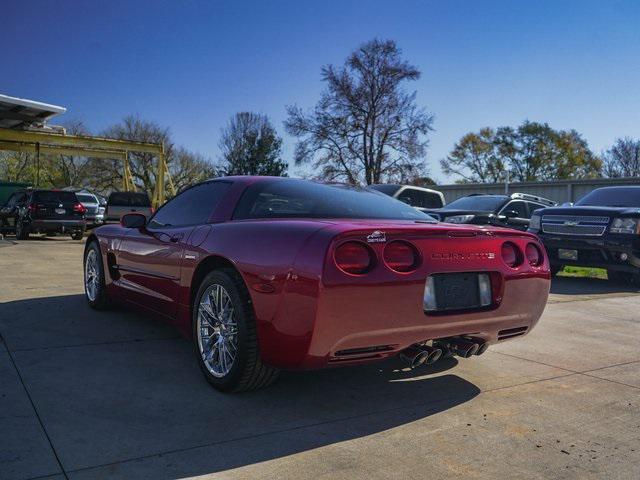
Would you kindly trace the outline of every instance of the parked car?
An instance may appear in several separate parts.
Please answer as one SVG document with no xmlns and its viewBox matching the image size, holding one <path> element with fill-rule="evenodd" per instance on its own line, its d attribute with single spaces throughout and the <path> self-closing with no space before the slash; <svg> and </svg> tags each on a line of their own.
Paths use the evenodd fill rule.
<svg viewBox="0 0 640 480">
<path fill-rule="evenodd" d="M 385 184 L 375 184 L 368 187 L 397 199 L 421 211 L 427 209 L 442 208 L 445 204 L 444 195 L 440 192 L 427 188 L 409 185 Z"/>
<path fill-rule="evenodd" d="M 85 230 L 85 223 L 84 216 L 87 210 L 79 201 L 75 193 L 67 191 L 34 189 L 16 192 L 11 196 L 7 203 L 1 210 L 2 222 L 8 232 L 15 232 L 17 238 L 21 240 L 29 239 L 29 233 L 69 233 L 73 239 L 78 240 L 82 238 Z"/>
<path fill-rule="evenodd" d="M 106 209 L 106 220 L 113 221 L 119 221 L 122 215 L 135 212 L 144 215 L 148 218 L 153 212 L 151 201 L 146 193 L 134 192 L 112 192 L 108 197 Z"/>
<path fill-rule="evenodd" d="M 85 218 L 87 226 L 92 227 L 98 226 L 104 223 L 105 219 L 105 207 L 100 205 L 100 202 L 97 196 L 89 192 L 82 192 L 75 192 L 78 199 L 86 209 Z"/>
<path fill-rule="evenodd" d="M 0 208 L 0 234 L 4 234 L 15 233 L 15 222 L 17 217 L 18 205 L 24 202 L 27 194 L 27 190 L 17 190 L 10 194 L 6 202 Z"/>
<path fill-rule="evenodd" d="M 475 194 L 460 198 L 439 209 L 429 209 L 424 211 L 443 222 L 451 223 L 500 226 L 523 230 L 528 228 L 530 219 L 533 212 L 538 209 L 556 205 L 553 201 L 541 197 L 518 193 L 514 193 L 510 195 L 497 195 Z"/>
<path fill-rule="evenodd" d="M 535 325 L 544 309 L 550 286 L 549 264 L 536 235 L 499 228 L 441 224 L 413 208 L 367 189 L 285 178 L 242 176 L 210 180 L 188 188 L 162 206 L 150 219 L 138 213 L 124 214 L 120 223 L 97 227 L 87 239 L 84 257 L 85 296 L 90 306 L 99 310 L 116 301 L 147 309 L 168 320 L 193 339 L 196 358 L 208 382 L 222 391 L 239 391 L 265 386 L 275 379 L 279 369 L 310 369 L 375 362 L 398 354 L 412 367 L 432 363 L 443 355 L 455 354 L 465 358 L 483 353 L 489 345 L 527 334 Z"/>
<path fill-rule="evenodd" d="M 549 208 L 536 211 L 531 220 L 529 231 L 537 234 L 543 242 L 550 257 L 552 272 L 556 273 L 567 265 L 607 268 L 609 278 L 613 280 L 640 283 L 640 186 L 600 187 L 586 195 L 572 206 Z"/>
</svg>

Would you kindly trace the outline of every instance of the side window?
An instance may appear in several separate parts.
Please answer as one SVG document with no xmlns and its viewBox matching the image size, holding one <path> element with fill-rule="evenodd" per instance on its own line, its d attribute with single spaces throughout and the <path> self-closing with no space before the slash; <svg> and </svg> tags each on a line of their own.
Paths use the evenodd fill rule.
<svg viewBox="0 0 640 480">
<path fill-rule="evenodd" d="M 531 218 L 532 215 L 534 211 L 535 211 L 542 208 L 546 208 L 547 206 L 541 204 L 530 202 L 528 204 L 529 209 L 529 213 L 528 218 Z"/>
<path fill-rule="evenodd" d="M 175 197 L 159 209 L 149 223 L 149 228 L 155 228 L 173 226 L 184 226 L 201 224 L 206 223 L 215 208 L 226 193 L 232 183 L 217 181 L 197 185 L 186 190 Z"/>
<path fill-rule="evenodd" d="M 513 201 L 506 205 L 503 209 L 503 213 L 507 211 L 515 211 L 517 214 L 516 218 L 530 218 L 526 204 L 522 201 Z"/>
</svg>

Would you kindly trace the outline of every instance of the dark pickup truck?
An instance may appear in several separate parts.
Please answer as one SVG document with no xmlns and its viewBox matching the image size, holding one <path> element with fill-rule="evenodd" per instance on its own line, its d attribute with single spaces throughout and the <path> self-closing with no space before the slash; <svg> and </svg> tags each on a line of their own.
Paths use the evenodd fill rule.
<svg viewBox="0 0 640 480">
<path fill-rule="evenodd" d="M 557 273 L 566 265 L 606 268 L 610 280 L 640 283 L 640 186 L 625 186 L 623 187 L 607 187 L 594 190 L 572 206 L 545 208 L 535 211 L 532 217 L 528 231 L 539 235 L 549 254 L 552 272 Z"/>
</svg>

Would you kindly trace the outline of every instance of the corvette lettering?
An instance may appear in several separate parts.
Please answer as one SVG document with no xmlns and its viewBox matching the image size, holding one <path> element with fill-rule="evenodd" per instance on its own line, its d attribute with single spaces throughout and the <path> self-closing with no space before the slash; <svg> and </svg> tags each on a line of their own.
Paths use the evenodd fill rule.
<svg viewBox="0 0 640 480">
<path fill-rule="evenodd" d="M 437 260 L 470 260 L 491 259 L 495 259 L 495 253 L 489 252 L 458 253 L 452 252 L 446 253 L 432 253 L 431 258 Z"/>
</svg>

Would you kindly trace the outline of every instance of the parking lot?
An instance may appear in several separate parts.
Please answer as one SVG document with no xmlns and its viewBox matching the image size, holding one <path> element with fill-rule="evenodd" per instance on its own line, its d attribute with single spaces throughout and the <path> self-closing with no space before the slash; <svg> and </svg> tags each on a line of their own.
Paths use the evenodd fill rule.
<svg viewBox="0 0 640 480">
<path fill-rule="evenodd" d="M 374 366 L 283 374 L 278 383 L 266 390 L 227 396 L 209 387 L 198 369 L 189 343 L 171 327 L 123 309 L 104 312 L 91 311 L 83 298 L 81 261 L 84 242 L 57 237 L 18 242 L 0 240 L 0 479 L 56 479 L 123 478 L 173 479 L 204 476 L 227 478 L 515 478 L 636 479 L 640 477 L 640 291 L 625 285 L 613 285 L 606 280 L 554 278 L 550 302 L 538 327 L 529 336 L 490 348 L 483 356 L 468 360 L 444 360 L 432 366 L 408 372 L 395 360 Z"/>
</svg>

